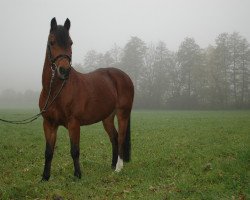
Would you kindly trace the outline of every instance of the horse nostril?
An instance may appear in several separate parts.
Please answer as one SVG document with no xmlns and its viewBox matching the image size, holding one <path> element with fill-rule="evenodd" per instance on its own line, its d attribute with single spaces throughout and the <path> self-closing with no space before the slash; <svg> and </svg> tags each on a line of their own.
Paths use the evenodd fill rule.
<svg viewBox="0 0 250 200">
<path fill-rule="evenodd" d="M 62 67 L 59 67 L 59 72 L 64 75 L 65 74 L 67 73 L 67 70 Z"/>
<path fill-rule="evenodd" d="M 69 77 L 70 67 L 69 68 L 59 67 L 58 66 L 58 71 L 60 75 L 60 78 L 63 79 L 67 79 Z"/>
</svg>

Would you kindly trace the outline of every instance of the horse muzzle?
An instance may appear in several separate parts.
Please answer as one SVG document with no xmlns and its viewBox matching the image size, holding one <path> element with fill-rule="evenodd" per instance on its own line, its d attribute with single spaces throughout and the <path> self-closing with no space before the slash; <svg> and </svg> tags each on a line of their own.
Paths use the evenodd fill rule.
<svg viewBox="0 0 250 200">
<path fill-rule="evenodd" d="M 58 75 L 61 80 L 65 80 L 68 79 L 71 68 L 71 67 L 66 68 L 62 67 L 58 66 L 60 67 L 57 67 L 57 71 Z"/>
</svg>

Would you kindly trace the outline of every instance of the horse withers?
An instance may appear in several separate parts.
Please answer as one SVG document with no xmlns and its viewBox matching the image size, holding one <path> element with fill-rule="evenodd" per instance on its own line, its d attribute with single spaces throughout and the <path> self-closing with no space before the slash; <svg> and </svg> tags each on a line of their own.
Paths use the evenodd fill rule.
<svg viewBox="0 0 250 200">
<path fill-rule="evenodd" d="M 69 34 L 70 22 L 68 18 L 63 25 L 58 25 L 54 17 L 51 21 L 51 25 L 47 44 L 47 48 L 43 70 L 42 81 L 42 89 L 39 102 L 39 106 L 42 111 L 45 104 L 51 103 L 50 107 L 42 114 L 43 118 L 43 125 L 46 142 L 45 159 L 44 171 L 42 176 L 42 180 L 49 180 L 50 176 L 51 162 L 52 161 L 57 134 L 57 128 L 61 125 L 68 129 L 71 147 L 71 155 L 73 159 L 74 167 L 74 175 L 81 179 L 81 171 L 79 163 L 79 159 L 80 149 L 79 145 L 80 137 L 80 126 L 92 124 L 101 121 L 109 137 L 112 144 L 112 167 L 118 173 L 123 167 L 123 161 L 128 162 L 130 159 L 131 144 L 130 143 L 130 117 L 134 95 L 134 89 L 132 81 L 127 74 L 120 70 L 115 68 L 104 68 L 85 74 L 77 72 L 71 65 L 71 61 L 72 51 L 71 47 L 73 43 Z M 113 122 L 116 115 L 118 122 L 118 132 Z M 48 103 L 47 101 L 48 96 L 52 96 Z M 56 95 L 56 98 L 52 101 Z"/>
</svg>

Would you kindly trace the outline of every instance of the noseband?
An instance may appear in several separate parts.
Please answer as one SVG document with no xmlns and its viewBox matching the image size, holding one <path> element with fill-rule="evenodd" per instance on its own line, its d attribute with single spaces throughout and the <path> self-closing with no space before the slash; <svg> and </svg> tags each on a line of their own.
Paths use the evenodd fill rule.
<svg viewBox="0 0 250 200">
<path fill-rule="evenodd" d="M 51 48 L 49 43 L 47 46 L 47 47 L 49 55 L 49 57 L 51 64 L 51 70 L 53 71 L 58 70 L 61 74 L 65 75 L 65 79 L 67 79 L 70 71 L 71 69 L 71 56 L 70 56 L 66 54 L 61 54 L 57 56 L 54 59 L 51 52 Z M 60 59 L 67 59 L 70 65 L 68 69 L 66 69 L 62 67 L 56 65 L 56 61 Z"/>
</svg>

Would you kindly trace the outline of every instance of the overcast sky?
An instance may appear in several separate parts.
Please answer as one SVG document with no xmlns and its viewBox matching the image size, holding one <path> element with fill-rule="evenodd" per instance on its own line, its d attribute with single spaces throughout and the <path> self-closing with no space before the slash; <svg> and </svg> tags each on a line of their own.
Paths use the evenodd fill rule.
<svg viewBox="0 0 250 200">
<path fill-rule="evenodd" d="M 27 89 L 37 90 L 41 90 L 41 80 L 43 64 L 45 56 L 46 44 L 49 31 L 51 18 L 56 17 L 58 24 L 63 24 L 67 16 L 71 21 L 71 28 L 70 33 L 74 43 L 73 48 L 73 62 L 83 62 L 84 54 L 89 50 L 94 49 L 100 52 L 104 52 L 110 49 L 115 43 L 120 46 L 123 47 L 130 38 L 130 36 L 137 36 L 147 43 L 151 42 L 155 43 L 161 40 L 165 42 L 170 50 L 176 50 L 185 37 L 193 37 L 198 44 L 203 48 L 210 44 L 214 44 L 214 39 L 221 33 L 226 32 L 230 33 L 237 31 L 250 42 L 250 0 L 77 0 L 0 0 L 0 56 L 0 92 L 11 88 L 17 91 L 23 91 Z"/>
</svg>

